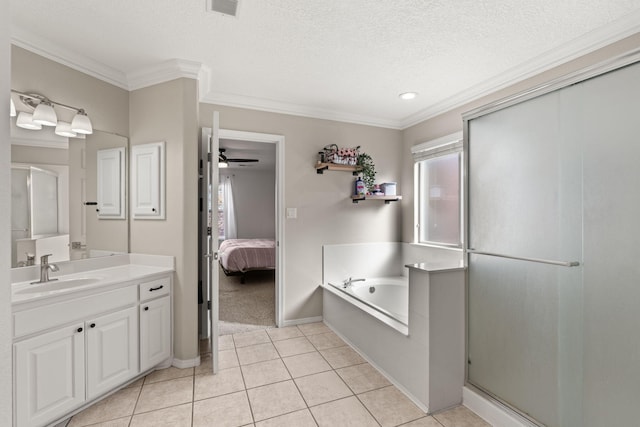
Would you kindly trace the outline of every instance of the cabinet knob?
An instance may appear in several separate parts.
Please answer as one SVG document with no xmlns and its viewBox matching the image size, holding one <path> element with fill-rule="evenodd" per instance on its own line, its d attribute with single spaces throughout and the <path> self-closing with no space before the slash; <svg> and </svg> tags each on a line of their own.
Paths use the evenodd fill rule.
<svg viewBox="0 0 640 427">
<path fill-rule="evenodd" d="M 81 328 L 80 326 L 77 330 L 78 333 L 82 332 L 83 330 L 82 326 Z"/>
<path fill-rule="evenodd" d="M 144 311 L 148 311 L 149 309 L 149 308 L 147 305 L 145 308 L 144 306 Z"/>
<path fill-rule="evenodd" d="M 91 328 L 95 328 L 96 324 L 95 323 L 91 323 L 90 326 Z"/>
<path fill-rule="evenodd" d="M 99 209 L 96 209 L 96 212 L 99 212 Z"/>
<path fill-rule="evenodd" d="M 151 211 L 156 212 L 156 209 L 154 208 L 151 209 L 153 210 Z"/>
</svg>

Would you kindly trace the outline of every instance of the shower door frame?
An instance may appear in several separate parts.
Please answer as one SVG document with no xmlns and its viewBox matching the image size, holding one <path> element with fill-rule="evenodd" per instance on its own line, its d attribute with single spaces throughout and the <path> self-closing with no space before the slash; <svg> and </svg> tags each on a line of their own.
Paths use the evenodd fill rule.
<svg viewBox="0 0 640 427">
<path fill-rule="evenodd" d="M 640 47 L 632 50 L 607 60 L 579 70 L 533 87 L 529 89 L 501 99 L 469 111 L 462 114 L 463 124 L 463 152 L 464 188 L 468 189 L 464 193 L 463 202 L 464 206 L 463 211 L 464 218 L 463 243 L 465 250 L 465 264 L 468 273 L 469 257 L 473 249 L 468 247 L 470 226 L 469 221 L 470 184 L 469 163 L 469 121 L 484 116 L 553 92 L 567 87 L 605 74 L 635 63 L 640 62 Z M 465 344 L 465 387 L 469 388 L 524 424 L 534 426 L 543 426 L 539 422 L 501 399 L 497 396 L 482 388 L 469 382 L 469 276 L 467 272 L 465 287 Z"/>
</svg>

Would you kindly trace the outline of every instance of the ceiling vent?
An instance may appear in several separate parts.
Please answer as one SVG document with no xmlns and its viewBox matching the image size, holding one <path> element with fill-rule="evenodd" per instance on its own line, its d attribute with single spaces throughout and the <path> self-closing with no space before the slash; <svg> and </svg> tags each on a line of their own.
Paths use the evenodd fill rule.
<svg viewBox="0 0 640 427">
<path fill-rule="evenodd" d="M 220 13 L 226 15 L 236 17 L 238 8 L 239 0 L 207 0 L 207 11 Z"/>
</svg>

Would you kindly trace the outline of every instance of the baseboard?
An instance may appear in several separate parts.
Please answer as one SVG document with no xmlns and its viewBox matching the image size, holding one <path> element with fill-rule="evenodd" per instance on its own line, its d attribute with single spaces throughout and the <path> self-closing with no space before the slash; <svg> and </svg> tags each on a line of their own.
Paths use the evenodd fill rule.
<svg viewBox="0 0 640 427">
<path fill-rule="evenodd" d="M 522 418 L 510 414 L 507 410 L 488 399 L 475 390 L 467 386 L 463 386 L 463 405 L 468 408 L 493 426 L 502 427 L 531 427 L 536 425 L 528 422 Z"/>
<path fill-rule="evenodd" d="M 321 316 L 317 316 L 315 317 L 303 318 L 299 319 L 285 320 L 282 323 L 281 327 L 293 326 L 303 324 L 314 323 L 323 321 L 323 317 Z"/>
<path fill-rule="evenodd" d="M 197 357 L 193 359 L 180 360 L 182 359 L 173 358 L 171 365 L 177 368 L 182 369 L 199 366 L 201 362 L 200 357 L 200 356 Z"/>
</svg>

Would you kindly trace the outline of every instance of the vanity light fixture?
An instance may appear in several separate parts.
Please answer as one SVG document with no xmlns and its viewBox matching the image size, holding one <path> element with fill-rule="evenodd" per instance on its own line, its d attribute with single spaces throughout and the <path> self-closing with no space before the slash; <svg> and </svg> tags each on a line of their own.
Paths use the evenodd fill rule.
<svg viewBox="0 0 640 427">
<path fill-rule="evenodd" d="M 44 99 L 36 106 L 33 115 L 33 121 L 40 124 L 44 126 L 56 126 L 58 119 L 55 111 L 51 102 L 46 99 Z"/>
<path fill-rule="evenodd" d="M 42 95 L 33 93 L 25 93 L 12 89 L 11 92 L 17 94 L 23 105 L 32 109 L 32 111 L 20 111 L 15 125 L 26 129 L 37 130 L 42 129 L 42 125 L 56 127 L 55 133 L 62 136 L 77 137 L 77 134 L 85 135 L 93 133 L 92 123 L 84 109 L 75 107 L 51 100 Z M 70 123 L 58 120 L 55 107 L 63 108 L 74 111 L 75 115 Z M 15 116 L 17 112 L 12 98 L 11 101 L 11 117 Z"/>
<path fill-rule="evenodd" d="M 67 137 L 77 137 L 77 133 L 73 131 L 70 122 L 59 121 L 58 122 L 55 129 L 55 134 L 60 136 Z"/>
<path fill-rule="evenodd" d="M 71 131 L 82 134 L 92 134 L 93 130 L 91 122 L 85 111 L 81 108 L 76 114 L 73 119 L 71 123 Z"/>
<path fill-rule="evenodd" d="M 417 92 L 407 92 L 399 94 L 399 97 L 403 100 L 411 100 L 416 98 L 418 94 Z"/>
<path fill-rule="evenodd" d="M 31 113 L 25 112 L 20 112 L 17 116 L 16 122 L 16 126 L 24 129 L 33 130 L 38 130 L 42 129 L 42 125 L 37 123 L 33 122 L 33 117 Z"/>
</svg>

